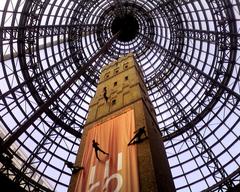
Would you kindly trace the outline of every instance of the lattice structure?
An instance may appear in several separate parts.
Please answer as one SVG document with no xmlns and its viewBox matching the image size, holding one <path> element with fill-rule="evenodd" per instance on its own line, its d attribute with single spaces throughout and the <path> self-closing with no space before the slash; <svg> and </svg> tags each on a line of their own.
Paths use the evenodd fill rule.
<svg viewBox="0 0 240 192">
<path fill-rule="evenodd" d="M 66 166 L 65 161 L 74 162 L 87 114 L 89 102 L 94 95 L 101 67 L 130 52 L 134 53 L 137 61 L 142 70 L 151 100 L 155 108 L 160 129 L 165 141 L 166 150 L 177 191 L 226 191 L 239 183 L 240 177 L 239 129 L 240 125 L 240 6 L 239 0 L 129 0 L 88 0 L 2 0 L 0 6 L 0 122 L 0 126 L 5 134 L 1 146 L 1 172 L 7 175 L 15 182 L 29 191 L 66 191 L 72 171 Z M 20 169 L 6 159 L 7 150 L 13 154 L 13 159 L 21 164 Z M 50 183 L 50 187 L 38 182 L 46 179 Z M 27 154 L 24 158 L 19 153 Z"/>
</svg>

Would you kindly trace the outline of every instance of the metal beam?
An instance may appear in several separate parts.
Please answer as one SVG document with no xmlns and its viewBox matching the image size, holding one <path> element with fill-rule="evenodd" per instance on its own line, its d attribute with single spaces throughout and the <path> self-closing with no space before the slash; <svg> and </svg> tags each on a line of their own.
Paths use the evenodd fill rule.
<svg viewBox="0 0 240 192">
<path fill-rule="evenodd" d="M 47 42 L 49 43 L 39 45 L 38 50 L 40 50 L 44 49 L 58 45 L 62 43 L 64 43 L 64 39 L 62 39 L 58 40 L 60 41 L 56 40 L 52 42 Z M 14 52 L 11 54 L 5 54 L 3 57 L 3 59 L 4 61 L 12 59 L 18 57 L 18 52 Z M 27 48 L 26 50 L 25 50 L 27 54 L 29 51 Z"/>
<path fill-rule="evenodd" d="M 43 37 L 52 36 L 50 37 L 57 35 L 69 34 L 69 31 L 74 28 L 76 30 L 82 31 L 83 28 L 84 30 L 84 32 L 91 32 L 97 29 L 97 27 L 101 27 L 99 25 L 95 24 L 81 24 L 79 25 L 46 25 L 36 26 L 32 26 L 24 27 L 26 26 L 20 27 L 22 26 L 16 27 L 0 27 L 0 31 L 1 37 L 3 41 L 8 40 L 17 40 L 18 38 L 18 32 L 22 30 L 23 30 L 26 32 L 36 32 L 38 36 L 38 38 Z"/>
<path fill-rule="evenodd" d="M 104 54 L 107 50 L 117 38 L 119 34 L 120 33 L 116 33 L 97 53 L 82 67 L 71 78 L 54 94 L 44 103 L 30 116 L 28 120 L 27 120 L 21 125 L 19 127 L 16 131 L 12 133 L 12 135 L 7 138 L 3 143 L 0 149 L 1 153 L 9 148 L 19 136 L 25 132 L 31 125 L 35 121 L 46 111 L 47 111 L 50 106 L 58 99 L 60 95 L 66 91 L 75 81 L 79 79 L 80 75 L 81 77 L 89 67 L 100 55 Z"/>
<path fill-rule="evenodd" d="M 147 35 L 141 34 L 139 35 L 143 36 L 146 39 L 150 41 L 153 44 L 159 47 L 160 48 L 170 56 L 179 60 L 180 62 L 188 67 L 189 67 L 194 71 L 195 71 L 202 76 L 214 84 L 226 91 L 234 96 L 239 100 L 240 100 L 240 95 L 229 88 L 225 85 L 220 82 L 219 82 L 215 79 L 201 70 L 187 62 L 176 54 L 170 50 L 167 49 L 146 36 Z M 182 67 L 184 66 L 177 64 L 173 63 L 171 63 L 177 67 Z M 152 79 L 151 79 L 147 81 L 147 83 L 151 83 L 149 82 L 152 81 Z M 233 42 L 236 43 L 236 42 L 237 41 Z M 235 51 L 237 50 L 232 50 Z"/>
<path fill-rule="evenodd" d="M 88 28 L 87 31 L 82 31 L 80 36 L 84 37 L 92 34 L 95 32 L 95 28 L 99 26 L 97 25 L 93 25 L 83 24 L 81 25 L 75 25 L 65 26 L 61 25 L 57 26 L 58 25 L 52 26 L 38 26 L 37 29 L 39 30 L 38 37 L 39 38 L 48 36 L 51 37 L 55 35 L 62 35 L 69 34 L 69 29 L 74 28 L 81 31 L 83 27 Z M 15 27 L 3 27 L 5 28 L 0 28 L 0 34 L 2 33 L 3 42 L 4 41 L 11 41 L 15 39 L 17 40 L 18 39 L 18 35 L 17 35 L 19 30 L 23 28 L 19 27 L 20 28 Z M 38 46 L 38 50 L 40 50 L 44 49 L 64 43 L 64 38 L 59 39 L 61 40 L 56 40 L 52 42 L 49 42 L 45 44 L 42 44 Z M 18 52 L 13 52 L 11 56 L 11 54 L 7 54 L 3 55 L 3 61 L 10 60 L 10 59 L 18 57 Z M 74 36 L 70 36 L 69 38 L 65 37 L 66 41 L 71 40 L 69 41 L 74 40 Z M 25 29 L 30 31 L 36 29 L 31 27 L 29 28 Z M 26 53 L 30 52 L 28 51 L 30 50 L 26 49 Z"/>
</svg>

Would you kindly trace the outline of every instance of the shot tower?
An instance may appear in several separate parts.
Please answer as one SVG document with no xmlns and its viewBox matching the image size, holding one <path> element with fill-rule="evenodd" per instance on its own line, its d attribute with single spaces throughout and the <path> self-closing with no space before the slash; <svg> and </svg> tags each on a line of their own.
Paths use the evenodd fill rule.
<svg viewBox="0 0 240 192">
<path fill-rule="evenodd" d="M 156 120 L 153 107 L 148 97 L 147 90 L 143 81 L 143 76 L 139 67 L 134 59 L 134 55 L 131 53 L 104 67 L 102 70 L 96 93 L 90 104 L 89 112 L 82 139 L 75 165 L 85 167 L 78 172 L 73 174 L 69 188 L 69 192 L 84 191 L 121 191 L 125 192 L 148 191 L 156 191 L 171 192 L 175 190 L 163 144 Z M 99 158 L 98 160 L 92 142 L 94 140 L 98 143 L 100 148 L 109 155 L 104 154 L 100 151 L 97 152 Z M 140 130 L 145 130 L 146 134 L 141 135 L 133 139 Z"/>
</svg>

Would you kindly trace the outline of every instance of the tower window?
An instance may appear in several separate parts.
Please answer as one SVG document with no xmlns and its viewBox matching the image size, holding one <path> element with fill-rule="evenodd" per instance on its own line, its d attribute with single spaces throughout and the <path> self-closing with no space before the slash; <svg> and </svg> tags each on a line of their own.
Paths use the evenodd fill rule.
<svg viewBox="0 0 240 192">
<path fill-rule="evenodd" d="M 117 82 L 114 82 L 114 86 L 117 86 Z"/>
<path fill-rule="evenodd" d="M 125 76 L 125 80 L 128 80 L 128 76 Z"/>
<path fill-rule="evenodd" d="M 116 103 L 116 99 L 113 99 L 112 101 L 112 105 L 115 105 Z"/>
<path fill-rule="evenodd" d="M 119 68 L 118 68 L 116 69 L 115 70 L 116 75 L 119 71 Z"/>
<path fill-rule="evenodd" d="M 109 78 L 110 73 L 106 73 L 105 78 L 105 79 Z"/>
</svg>

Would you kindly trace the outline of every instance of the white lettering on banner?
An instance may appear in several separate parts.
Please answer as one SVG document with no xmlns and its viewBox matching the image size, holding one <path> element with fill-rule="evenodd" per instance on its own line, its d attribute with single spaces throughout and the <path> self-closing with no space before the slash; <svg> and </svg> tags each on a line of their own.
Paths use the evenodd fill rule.
<svg viewBox="0 0 240 192">
<path fill-rule="evenodd" d="M 104 178 L 105 179 L 107 179 L 109 176 L 109 170 L 110 172 L 109 165 L 109 160 L 107 160 L 105 164 Z"/>
<path fill-rule="evenodd" d="M 91 168 L 90 174 L 89 185 L 92 185 L 94 182 L 94 178 L 96 170 L 96 166 L 94 166 L 92 167 Z"/>
<path fill-rule="evenodd" d="M 95 183 L 96 184 L 90 185 L 90 187 L 89 192 L 94 191 L 94 189 L 98 187 L 99 185 L 100 187 L 100 182 L 99 181 Z"/>
<path fill-rule="evenodd" d="M 96 165 L 95 165 L 92 167 L 91 168 L 89 179 L 88 188 L 89 188 L 89 192 L 91 192 L 98 188 L 99 191 L 98 187 L 101 186 L 101 182 L 103 182 L 103 189 L 101 190 L 100 188 L 100 192 L 101 191 L 107 191 L 109 183 L 113 180 L 115 179 L 117 184 L 115 190 L 114 188 L 113 192 L 118 192 L 120 191 L 122 186 L 123 186 L 123 179 L 121 174 L 119 173 L 113 173 L 113 174 L 109 176 L 110 168 L 109 161 L 108 159 L 105 163 L 104 176 L 104 180 L 102 181 L 98 181 L 94 182 L 96 170 Z M 118 153 L 117 166 L 117 171 L 120 171 L 122 168 L 122 152 L 120 153 Z"/>
<path fill-rule="evenodd" d="M 119 192 L 123 184 L 123 179 L 121 174 L 117 173 L 116 173 L 112 175 L 106 180 L 103 190 L 103 191 L 107 191 L 108 187 L 109 184 L 112 179 L 116 179 L 117 183 L 117 185 L 113 192 Z"/>
<path fill-rule="evenodd" d="M 122 153 L 118 153 L 118 164 L 117 169 L 119 172 L 122 168 Z"/>
</svg>

